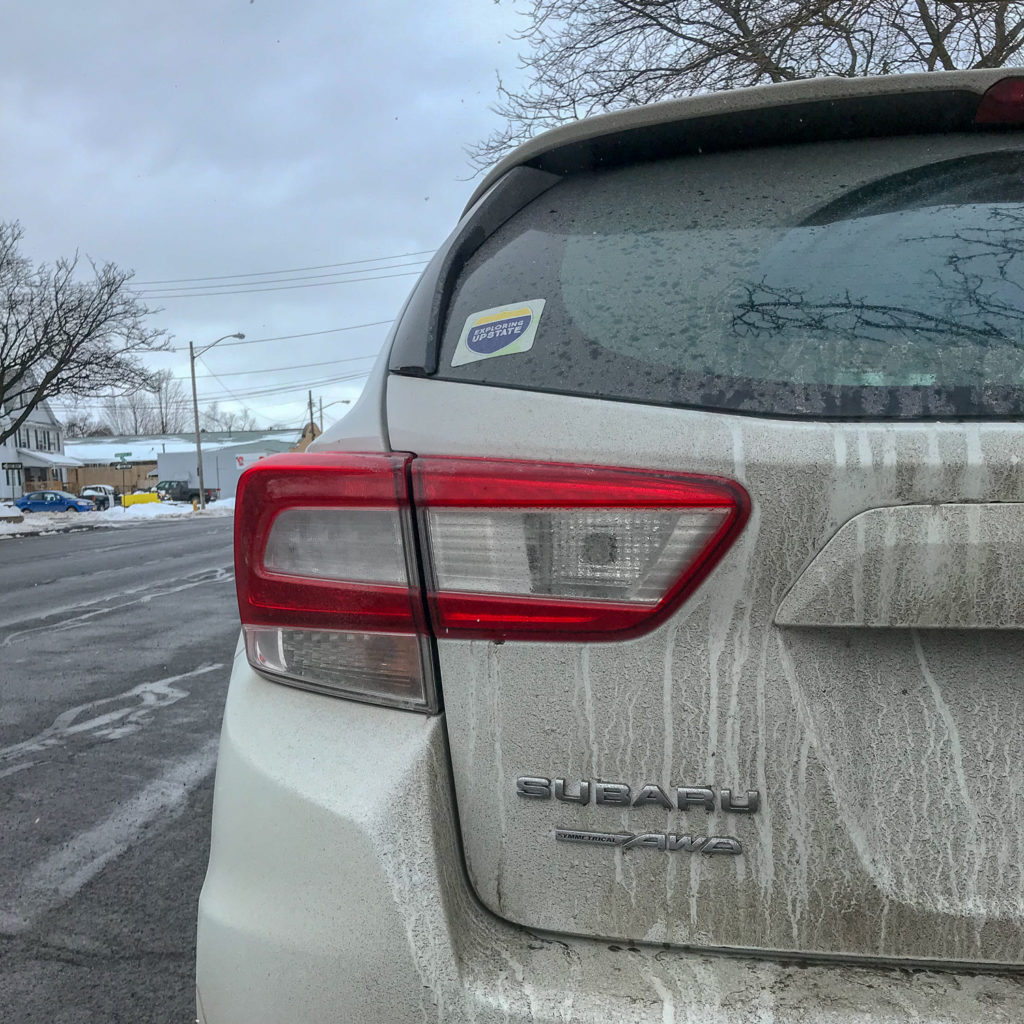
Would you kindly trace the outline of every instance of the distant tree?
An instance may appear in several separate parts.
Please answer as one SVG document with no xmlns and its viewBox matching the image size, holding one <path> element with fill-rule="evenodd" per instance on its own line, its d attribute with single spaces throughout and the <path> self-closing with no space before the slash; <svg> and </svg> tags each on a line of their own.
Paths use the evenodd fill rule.
<svg viewBox="0 0 1024 1024">
<path fill-rule="evenodd" d="M 188 427 L 190 406 L 183 384 L 170 370 L 162 370 L 157 373 L 157 387 L 152 396 L 154 420 L 153 425 L 155 432 L 162 434 L 183 432 Z"/>
<path fill-rule="evenodd" d="M 248 408 L 244 407 L 239 411 L 220 407 L 219 402 L 213 402 L 202 411 L 200 416 L 202 429 L 207 430 L 230 431 L 249 431 L 259 429 L 256 418 Z"/>
<path fill-rule="evenodd" d="M 98 429 L 102 427 L 102 422 L 97 413 L 97 411 L 92 402 L 73 399 L 66 400 L 60 403 L 63 408 L 60 418 L 61 428 L 65 438 L 71 439 L 91 436 L 95 436 Z"/>
<path fill-rule="evenodd" d="M 134 273 L 110 263 L 99 264 L 87 259 L 91 273 L 79 280 L 79 255 L 35 266 L 18 249 L 24 232 L 18 222 L 0 223 L 0 409 L 8 415 L 0 419 L 0 443 L 16 432 L 42 400 L 61 396 L 68 398 L 97 397 L 113 389 L 122 393 L 153 385 L 154 375 L 139 361 L 142 354 L 163 348 L 164 332 L 148 326 L 147 319 L 153 312 L 127 288 Z"/>
<path fill-rule="evenodd" d="M 515 145 L 545 129 L 596 113 L 709 91 L 830 75 L 849 77 L 908 72 L 1000 67 L 1009 64 L 1024 44 L 1024 3 L 941 0 L 689 0 L 528 0 L 524 14 L 528 24 L 517 38 L 530 48 L 520 58 L 531 79 L 523 90 L 507 89 L 500 80 L 497 110 L 507 125 L 469 151 L 476 167 L 485 168 Z"/>
<path fill-rule="evenodd" d="M 71 439 L 95 436 L 109 436 L 112 432 L 98 417 L 87 411 L 75 410 L 67 414 L 62 423 L 62 429 L 65 437 Z"/>
<path fill-rule="evenodd" d="M 151 389 L 139 390 L 125 394 L 108 396 L 103 403 L 102 411 L 103 421 L 113 434 L 155 435 L 181 432 L 187 429 L 190 409 L 182 383 L 171 371 L 166 369 L 153 372 Z"/>
<path fill-rule="evenodd" d="M 154 433 L 153 424 L 155 418 L 153 408 L 153 395 L 147 391 L 138 390 L 124 394 L 108 396 L 103 403 L 102 410 L 103 421 L 113 435 L 144 435 Z"/>
</svg>

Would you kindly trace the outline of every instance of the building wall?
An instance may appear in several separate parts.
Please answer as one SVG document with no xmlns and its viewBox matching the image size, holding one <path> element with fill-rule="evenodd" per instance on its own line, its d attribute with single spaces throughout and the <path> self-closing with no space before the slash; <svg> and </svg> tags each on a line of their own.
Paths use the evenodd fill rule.
<svg viewBox="0 0 1024 1024">
<path fill-rule="evenodd" d="M 67 469 L 68 489 L 76 493 L 85 487 L 94 484 L 105 484 L 113 486 L 123 493 L 129 493 L 135 488 L 147 489 L 155 484 L 156 480 L 147 475 L 158 467 L 156 462 L 129 463 L 122 472 L 121 467 L 99 466 L 85 466 L 79 469 Z"/>
<path fill-rule="evenodd" d="M 234 498 L 238 480 L 245 468 L 267 455 L 268 451 L 249 451 L 249 445 L 203 452 L 204 488 L 218 491 L 221 499 Z M 160 480 L 184 480 L 197 488 L 198 484 L 195 453 L 164 453 L 158 456 L 158 475 Z"/>
<path fill-rule="evenodd" d="M 68 486 L 66 478 L 67 469 L 32 467 L 26 465 L 20 470 L 0 470 L 0 500 L 13 500 L 30 491 L 46 489 L 67 490 Z M 0 462 L 24 462 L 24 456 L 19 455 L 15 448 L 0 446 Z"/>
<path fill-rule="evenodd" d="M 24 492 L 45 489 L 67 490 L 66 469 L 54 468 L 31 467 L 26 465 L 22 471 L 23 479 L 22 484 Z"/>
<path fill-rule="evenodd" d="M 290 450 L 297 452 L 305 452 L 308 447 L 322 432 L 315 422 L 305 424 L 301 438 Z"/>
<path fill-rule="evenodd" d="M 6 470 L 0 472 L 0 500 L 13 499 L 21 496 L 23 492 L 23 470 Z M 16 451 L 11 447 L 0 445 L 0 462 L 8 462 L 17 461 Z"/>
</svg>

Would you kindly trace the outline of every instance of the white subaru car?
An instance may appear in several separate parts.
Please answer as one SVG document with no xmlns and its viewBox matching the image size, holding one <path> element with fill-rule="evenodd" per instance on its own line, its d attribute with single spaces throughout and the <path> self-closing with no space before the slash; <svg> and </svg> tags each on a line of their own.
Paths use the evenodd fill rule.
<svg viewBox="0 0 1024 1024">
<path fill-rule="evenodd" d="M 243 475 L 236 504 L 236 574 L 242 630 L 226 707 L 216 786 L 211 856 L 198 917 L 198 1003 L 203 1024 L 527 1024 L 791 1024 L 1020 1024 L 1024 1010 L 1024 82 L 1008 70 L 798 83 L 694 98 L 582 121 L 528 142 L 491 172 L 413 291 L 360 403 L 307 454 L 267 457 Z"/>
</svg>

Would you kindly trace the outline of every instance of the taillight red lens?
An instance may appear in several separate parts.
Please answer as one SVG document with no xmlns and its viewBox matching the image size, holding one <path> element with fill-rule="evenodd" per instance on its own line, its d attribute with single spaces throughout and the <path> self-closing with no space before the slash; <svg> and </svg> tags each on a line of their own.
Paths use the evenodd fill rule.
<svg viewBox="0 0 1024 1024">
<path fill-rule="evenodd" d="M 412 536 L 406 469 L 411 455 L 322 454 L 278 455 L 259 461 L 241 476 L 236 497 L 235 540 L 236 586 L 248 657 L 254 667 L 283 681 L 327 692 L 427 711 L 433 706 L 430 652 Z"/>
<path fill-rule="evenodd" d="M 974 119 L 976 124 L 996 124 L 1017 125 L 1024 124 L 1024 77 L 1007 77 L 997 82 L 987 90 L 981 100 Z"/>
<path fill-rule="evenodd" d="M 700 583 L 739 533 L 748 514 L 749 498 L 739 485 L 719 478 L 650 471 L 559 464 L 428 457 L 412 461 L 413 500 L 421 518 L 430 577 L 427 589 L 434 630 L 439 637 L 581 641 L 614 641 L 640 635 L 663 621 Z"/>
<path fill-rule="evenodd" d="M 429 637 L 553 641 L 614 641 L 642 635 L 666 619 L 705 578 L 742 529 L 750 504 L 744 488 L 726 479 L 655 471 L 469 458 L 330 454 L 276 456 L 260 461 L 241 477 L 236 502 L 236 580 L 249 660 L 260 671 L 295 685 L 423 710 L 434 707 Z M 418 569 L 421 559 L 429 578 L 422 587 Z M 419 516 L 420 551 L 412 514 Z M 425 621 L 424 590 L 432 622 Z"/>
</svg>

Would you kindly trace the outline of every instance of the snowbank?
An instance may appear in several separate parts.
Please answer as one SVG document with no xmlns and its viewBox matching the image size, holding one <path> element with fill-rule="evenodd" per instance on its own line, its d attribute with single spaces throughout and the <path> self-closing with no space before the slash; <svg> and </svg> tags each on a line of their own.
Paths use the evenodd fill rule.
<svg viewBox="0 0 1024 1024">
<path fill-rule="evenodd" d="M 84 514 L 84 518 L 96 521 L 96 525 L 117 526 L 129 525 L 146 520 L 169 518 L 233 516 L 234 512 L 234 498 L 213 502 L 207 506 L 205 512 L 194 511 L 191 503 L 171 502 L 150 502 L 131 505 L 126 508 L 118 506 L 100 512 Z"/>
<path fill-rule="evenodd" d="M 36 534 L 49 534 L 71 530 L 82 530 L 100 527 L 124 527 L 157 520 L 172 519 L 231 517 L 234 513 L 234 497 L 209 504 L 205 512 L 194 511 L 190 503 L 158 502 L 134 505 L 127 508 L 119 506 L 100 512 L 50 512 L 26 513 L 22 523 L 5 522 L 0 518 L 0 539 L 21 535 Z"/>
</svg>

